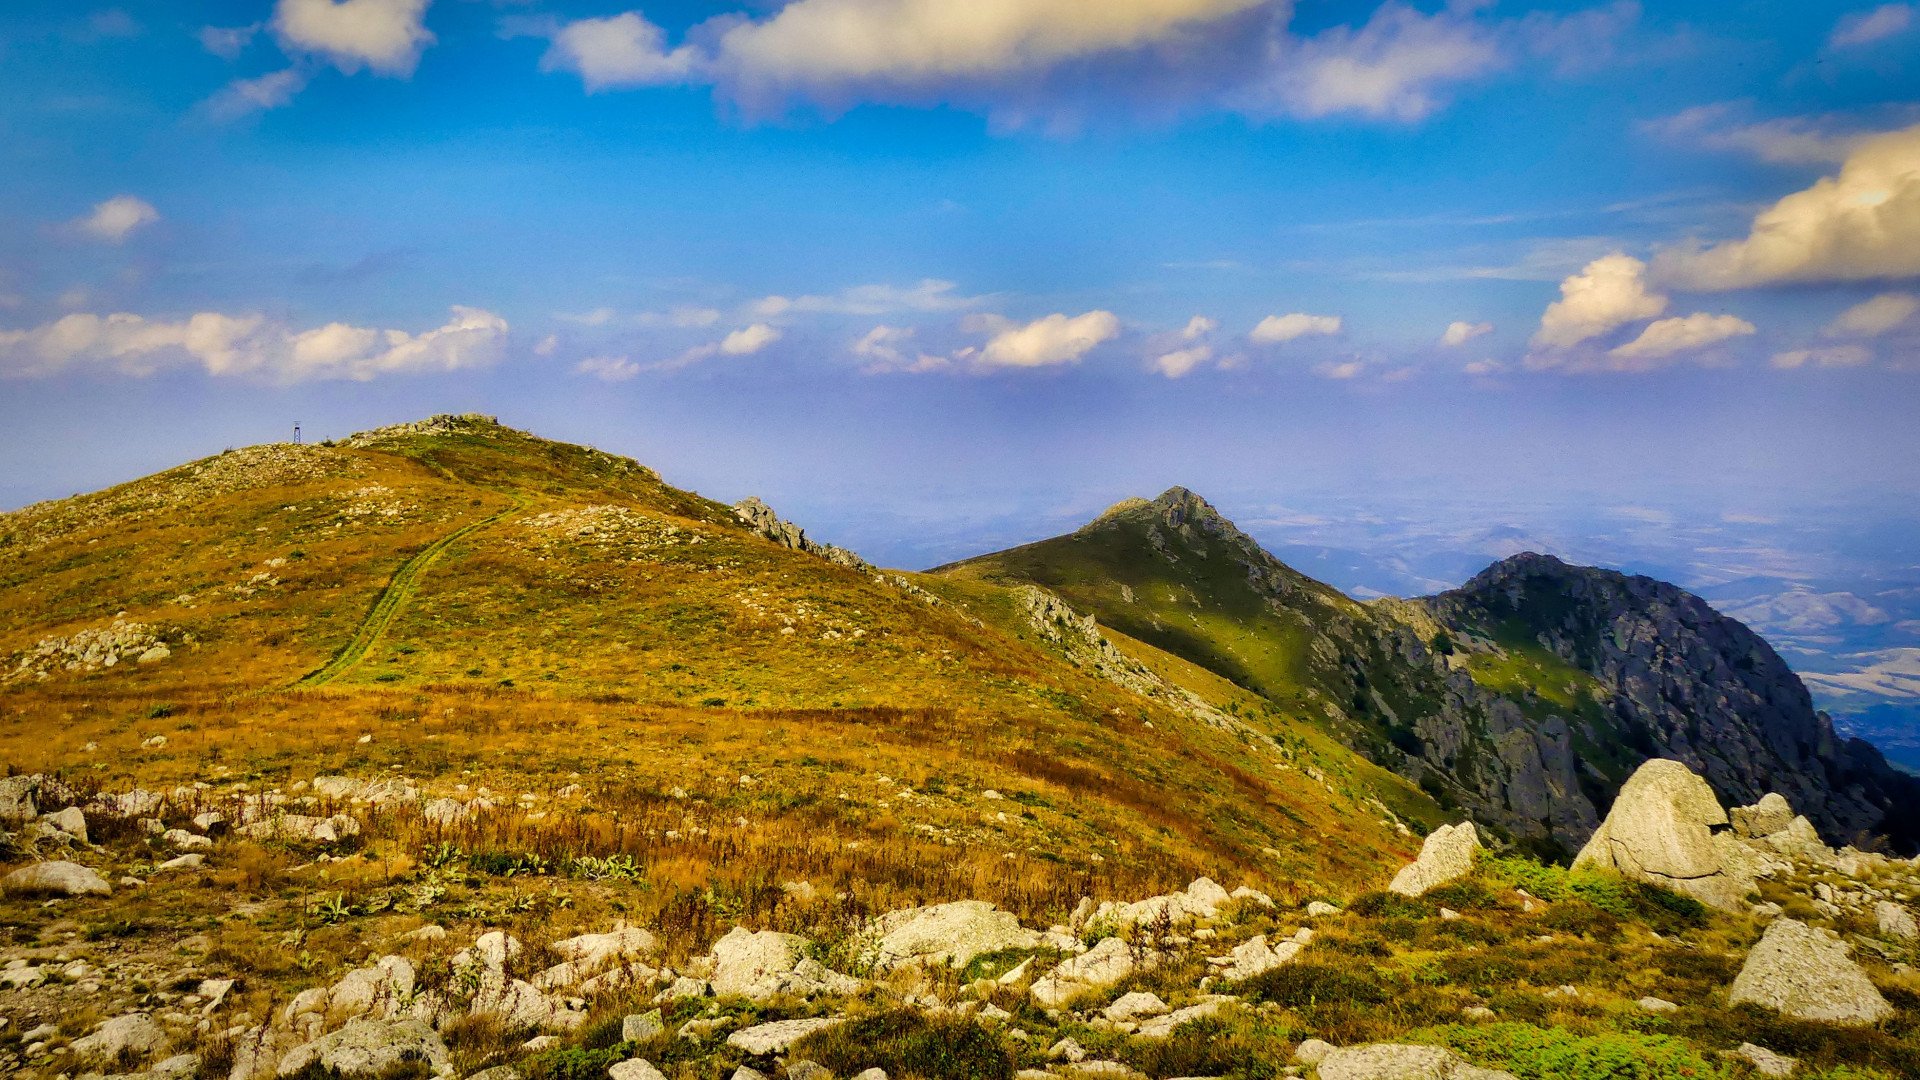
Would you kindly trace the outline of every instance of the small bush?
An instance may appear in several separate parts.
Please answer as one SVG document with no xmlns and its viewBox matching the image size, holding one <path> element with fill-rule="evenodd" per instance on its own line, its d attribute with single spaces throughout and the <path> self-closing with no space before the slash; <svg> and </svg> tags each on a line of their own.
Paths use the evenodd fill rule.
<svg viewBox="0 0 1920 1080">
<path fill-rule="evenodd" d="M 1303 1008 L 1323 1002 L 1378 1004 L 1387 1001 L 1388 989 L 1369 969 L 1360 966 L 1338 967 L 1320 963 L 1300 962 L 1272 969 L 1247 981 L 1242 987 L 1254 998 L 1292 1008 Z"/>
<path fill-rule="evenodd" d="M 1525 1080 L 1706 1080 L 1730 1075 L 1726 1067 L 1708 1060 L 1684 1041 L 1666 1036 L 1615 1033 L 1581 1036 L 1560 1027 L 1544 1028 L 1515 1023 L 1499 1023 L 1475 1026 L 1449 1025 L 1415 1033 L 1416 1040 L 1450 1047 L 1479 1065 L 1510 1071 Z"/>
<path fill-rule="evenodd" d="M 1014 1057 L 996 1034 L 966 1018 L 927 1016 L 913 1010 L 899 1010 L 862 1017 L 808 1036 L 795 1045 L 789 1057 L 813 1060 L 836 1073 L 847 1076 L 872 1067 L 882 1068 L 891 1076 L 919 1077 L 925 1080 L 1011 1080 L 1015 1070 Z"/>
<path fill-rule="evenodd" d="M 1349 911 L 1354 914 L 1370 918 L 1424 918 L 1434 914 L 1434 907 L 1416 899 L 1385 891 L 1377 891 L 1364 894 L 1353 901 L 1349 906 Z"/>
<path fill-rule="evenodd" d="M 605 1080 L 608 1068 L 628 1058 L 623 1044 L 600 1048 L 573 1047 L 557 1048 L 542 1052 L 519 1063 L 518 1067 L 527 1080 Z"/>
</svg>

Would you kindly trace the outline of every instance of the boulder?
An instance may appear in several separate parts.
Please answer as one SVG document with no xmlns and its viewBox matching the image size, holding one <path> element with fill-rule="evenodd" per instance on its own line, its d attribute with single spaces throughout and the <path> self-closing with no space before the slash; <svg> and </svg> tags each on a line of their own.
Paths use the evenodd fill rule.
<svg viewBox="0 0 1920 1080">
<path fill-rule="evenodd" d="M 1271 946 L 1263 933 L 1234 948 L 1226 957 L 1210 958 L 1224 965 L 1219 974 L 1230 982 L 1248 979 L 1290 962 L 1297 957 L 1305 943 L 1300 940 L 1283 940 Z"/>
<path fill-rule="evenodd" d="M 438 1035 L 426 1023 L 416 1020 L 396 1021 L 358 1020 L 337 1031 L 294 1048 L 281 1059 L 276 1070 L 279 1077 L 292 1077 L 316 1064 L 345 1078 L 375 1077 L 395 1072 L 407 1064 L 422 1063 L 437 1071 L 449 1063 L 448 1050 Z"/>
<path fill-rule="evenodd" d="M 1211 999 L 1143 1021 L 1135 1032 L 1137 1038 L 1158 1039 L 1170 1038 L 1177 1029 L 1187 1024 L 1216 1014 L 1225 1002 L 1221 999 Z"/>
<path fill-rule="evenodd" d="M 1339 914 L 1341 909 L 1332 904 L 1318 900 L 1308 902 L 1304 913 L 1310 918 L 1318 918 L 1334 916 Z"/>
<path fill-rule="evenodd" d="M 1135 991 L 1121 996 L 1102 1010 L 1102 1014 L 1107 1020 L 1122 1023 L 1164 1014 L 1170 1011 L 1165 1002 L 1152 992 Z"/>
<path fill-rule="evenodd" d="M 40 776 L 9 776 L 0 778 L 0 824 L 18 824 L 33 820 L 38 817 L 36 800 L 41 780 Z"/>
<path fill-rule="evenodd" d="M 72 1044 L 72 1052 L 83 1060 L 114 1062 L 130 1059 L 149 1060 L 166 1046 L 168 1041 L 165 1030 L 147 1013 L 133 1012 L 109 1019 L 91 1033 Z"/>
<path fill-rule="evenodd" d="M 1380 1043 L 1351 1047 L 1326 1049 L 1318 1061 L 1317 1070 L 1320 1080 L 1516 1080 L 1510 1073 L 1474 1067 L 1448 1049 L 1431 1046 Z"/>
<path fill-rule="evenodd" d="M 1875 903 L 1874 911 L 1877 928 L 1883 936 L 1904 940 L 1920 939 L 1920 930 L 1911 911 L 1905 905 L 1885 900 Z"/>
<path fill-rule="evenodd" d="M 88 824 L 83 810 L 78 807 L 68 807 L 57 812 L 45 815 L 40 819 L 50 826 L 83 844 L 89 842 Z"/>
<path fill-rule="evenodd" d="M 1777 793 L 1769 793 L 1753 805 L 1734 808 L 1728 812 L 1734 833 L 1744 838 L 1759 839 L 1780 832 L 1789 827 L 1795 815 L 1792 807 L 1785 797 Z"/>
<path fill-rule="evenodd" d="M 1040 935 L 1021 926 L 1016 916 L 984 901 L 961 901 L 891 912 L 878 918 L 867 929 L 876 967 L 885 970 L 912 963 L 928 963 L 964 967 L 976 956 L 1001 950 L 1037 947 Z"/>
<path fill-rule="evenodd" d="M 608 1068 L 607 1073 L 610 1080 L 666 1080 L 665 1076 L 649 1060 L 635 1058 L 617 1063 Z"/>
<path fill-rule="evenodd" d="M 1745 1042 L 1731 1054 L 1750 1063 L 1757 1075 L 1769 1078 L 1783 1078 L 1791 1076 L 1799 1063 L 1796 1058 L 1783 1055 L 1753 1043 Z"/>
<path fill-rule="evenodd" d="M 1891 1015 L 1893 1009 L 1850 956 L 1848 947 L 1834 932 L 1782 916 L 1771 923 L 1758 944 L 1752 949 L 1733 983 L 1729 997 L 1730 1004 L 1755 1003 L 1797 1019 L 1847 1024 L 1871 1024 Z"/>
<path fill-rule="evenodd" d="M 378 960 L 373 966 L 351 971 L 338 980 L 327 992 L 325 1010 L 336 1019 L 341 1019 L 375 1015 L 385 1018 L 397 1017 L 413 995 L 416 983 L 416 973 L 411 963 L 403 957 L 389 955 Z"/>
<path fill-rule="evenodd" d="M 1056 1008 L 1083 992 L 1112 985 L 1123 979 L 1133 971 L 1135 965 L 1131 949 L 1126 942 L 1109 936 L 1084 953 L 1065 961 L 1033 984 L 1029 992 L 1042 1007 Z"/>
<path fill-rule="evenodd" d="M 757 1025 L 732 1033 L 726 1040 L 727 1045 L 753 1055 L 782 1053 L 807 1035 L 836 1026 L 844 1022 L 844 1018 L 834 1017 L 785 1020 Z"/>
<path fill-rule="evenodd" d="M 99 873 L 73 862 L 55 861 L 35 864 L 13 871 L 0 880 L 0 890 L 11 895 L 106 896 L 111 894 L 111 886 Z"/>
<path fill-rule="evenodd" d="M 1725 911 L 1742 910 L 1746 894 L 1753 890 L 1752 856 L 1731 834 L 1721 831 L 1731 822 L 1707 782 L 1677 760 L 1653 759 L 1644 762 L 1621 788 L 1605 820 L 1574 860 L 1573 869 L 1597 869 L 1615 872 L 1632 879 L 1663 886 Z"/>
<path fill-rule="evenodd" d="M 1170 926 L 1199 919 L 1212 919 L 1233 896 L 1209 878 L 1201 877 L 1192 882 L 1185 891 L 1166 894 L 1131 903 L 1106 902 L 1099 905 L 1092 913 L 1088 922 L 1110 930 L 1122 930 L 1162 923 Z"/>
<path fill-rule="evenodd" d="M 628 1043 L 638 1043 L 645 1042 L 663 1033 L 665 1029 L 662 1011 L 657 1008 L 646 1013 L 624 1016 L 622 1023 L 622 1041 Z"/>
<path fill-rule="evenodd" d="M 785 1071 L 785 1080 L 834 1080 L 833 1072 L 818 1063 L 806 1060 L 788 1062 Z"/>
<path fill-rule="evenodd" d="M 1443 825 L 1428 835 L 1416 860 L 1399 871 L 1388 886 L 1390 890 L 1405 896 L 1418 897 L 1437 887 L 1462 877 L 1471 872 L 1476 857 L 1481 848 L 1475 826 L 1469 821 L 1451 826 Z"/>
</svg>

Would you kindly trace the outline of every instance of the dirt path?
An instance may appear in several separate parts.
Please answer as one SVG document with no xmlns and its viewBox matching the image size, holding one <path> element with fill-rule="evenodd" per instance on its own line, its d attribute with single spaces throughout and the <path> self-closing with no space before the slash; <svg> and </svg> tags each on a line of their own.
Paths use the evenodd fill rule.
<svg viewBox="0 0 1920 1080">
<path fill-rule="evenodd" d="M 352 640 L 323 667 L 302 678 L 295 686 L 312 687 L 324 685 L 338 679 L 360 663 L 384 635 L 389 626 L 410 597 L 419 578 L 449 547 L 467 535 L 498 522 L 524 508 L 526 500 L 513 496 L 513 505 L 464 526 L 442 537 L 402 564 L 395 572 Z"/>
</svg>

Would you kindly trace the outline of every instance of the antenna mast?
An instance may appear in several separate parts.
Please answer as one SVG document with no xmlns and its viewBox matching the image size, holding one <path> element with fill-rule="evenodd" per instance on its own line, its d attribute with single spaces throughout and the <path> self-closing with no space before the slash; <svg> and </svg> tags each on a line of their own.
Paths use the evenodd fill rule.
<svg viewBox="0 0 1920 1080">
<path fill-rule="evenodd" d="M 303 443 L 300 422 L 296 420 L 293 427 L 293 441 L 295 445 L 300 445 Z"/>
</svg>

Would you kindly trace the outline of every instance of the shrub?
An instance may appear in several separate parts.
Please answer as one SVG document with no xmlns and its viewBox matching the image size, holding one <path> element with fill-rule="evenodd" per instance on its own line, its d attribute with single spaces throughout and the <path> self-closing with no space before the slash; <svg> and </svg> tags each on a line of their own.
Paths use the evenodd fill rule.
<svg viewBox="0 0 1920 1080">
<path fill-rule="evenodd" d="M 1515 1022 L 1473 1026 L 1448 1025 L 1414 1033 L 1415 1040 L 1451 1047 L 1479 1065 L 1510 1071 L 1524 1080 L 1707 1080 L 1731 1075 L 1726 1067 L 1710 1061 L 1682 1040 L 1666 1036 L 1616 1033 L 1583 1036 L 1559 1027 L 1543 1028 Z"/>
<path fill-rule="evenodd" d="M 1299 962 L 1271 969 L 1246 981 L 1242 987 L 1256 999 L 1292 1008 L 1302 1008 L 1325 1002 L 1378 1004 L 1387 1001 L 1387 988 L 1369 968 L 1362 966 L 1340 967 L 1314 962 Z"/>
<path fill-rule="evenodd" d="M 1356 898 L 1348 907 L 1351 913 L 1370 918 L 1424 918 L 1433 914 L 1433 907 L 1419 900 L 1388 891 L 1374 891 Z"/>
<path fill-rule="evenodd" d="M 838 1074 L 850 1075 L 871 1067 L 881 1068 L 891 1076 L 921 1077 L 925 1080 L 1012 1080 L 1015 1069 L 1013 1056 L 996 1034 L 966 1018 L 928 1016 L 909 1009 L 869 1015 L 810 1035 L 798 1042 L 789 1056 L 815 1061 Z"/>
<path fill-rule="evenodd" d="M 608 1068 L 627 1059 L 624 1044 L 600 1048 L 573 1047 L 557 1048 L 542 1052 L 521 1062 L 518 1067 L 529 1080 L 605 1080 Z"/>
</svg>

